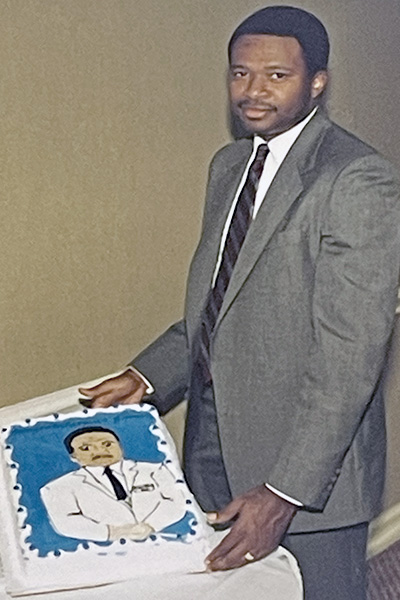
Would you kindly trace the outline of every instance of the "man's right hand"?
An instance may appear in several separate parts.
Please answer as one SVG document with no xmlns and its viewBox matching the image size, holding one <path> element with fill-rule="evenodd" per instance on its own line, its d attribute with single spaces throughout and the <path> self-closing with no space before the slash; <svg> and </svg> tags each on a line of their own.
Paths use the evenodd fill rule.
<svg viewBox="0 0 400 600">
<path fill-rule="evenodd" d="M 146 391 L 147 387 L 146 383 L 133 371 L 128 370 L 119 375 L 106 380 L 98 385 L 91 388 L 79 388 L 79 392 L 92 399 L 92 408 L 106 408 L 118 404 L 133 404 L 140 403 Z"/>
</svg>

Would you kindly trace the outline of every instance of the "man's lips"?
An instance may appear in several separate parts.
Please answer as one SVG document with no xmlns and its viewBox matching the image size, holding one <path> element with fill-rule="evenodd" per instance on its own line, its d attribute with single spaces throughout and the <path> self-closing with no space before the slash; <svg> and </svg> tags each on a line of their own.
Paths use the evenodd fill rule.
<svg viewBox="0 0 400 600">
<path fill-rule="evenodd" d="M 265 116 L 266 113 L 274 112 L 276 109 L 274 106 L 270 105 L 259 104 L 241 103 L 239 107 L 241 111 L 246 117 L 256 119 Z"/>
</svg>

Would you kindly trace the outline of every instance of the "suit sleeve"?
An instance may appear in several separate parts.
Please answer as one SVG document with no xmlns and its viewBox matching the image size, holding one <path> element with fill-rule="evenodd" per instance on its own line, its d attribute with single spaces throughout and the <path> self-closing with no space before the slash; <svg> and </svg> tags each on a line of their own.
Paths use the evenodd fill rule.
<svg viewBox="0 0 400 600">
<path fill-rule="evenodd" d="M 384 359 L 393 325 L 399 276 L 400 248 L 400 214 L 399 189 L 390 167 L 381 157 L 374 155 L 359 159 L 346 167 L 336 179 L 324 221 L 314 279 L 312 323 L 313 338 L 293 420 L 291 435 L 280 454 L 268 483 L 312 508 L 321 510 L 327 501 L 340 471 L 344 459 L 372 397 L 382 372 Z"/>
<path fill-rule="evenodd" d="M 151 401 L 156 407 L 162 415 L 183 400 L 186 391 L 189 374 L 189 354 L 185 321 L 181 320 L 172 326 L 134 359 L 130 364 L 146 377 L 155 389 L 155 393 L 151 395 Z"/>
</svg>

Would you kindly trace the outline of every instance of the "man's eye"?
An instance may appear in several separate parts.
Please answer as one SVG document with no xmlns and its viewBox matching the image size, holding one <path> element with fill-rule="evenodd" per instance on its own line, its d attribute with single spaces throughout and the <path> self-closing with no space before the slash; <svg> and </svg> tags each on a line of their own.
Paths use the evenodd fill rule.
<svg viewBox="0 0 400 600">
<path fill-rule="evenodd" d="M 81 446 L 80 449 L 80 450 L 85 451 L 89 451 L 90 447 L 87 445 L 83 445 L 85 446 Z"/>
<path fill-rule="evenodd" d="M 232 73 L 232 77 L 235 79 L 237 79 L 245 77 L 248 74 L 244 71 L 233 71 Z"/>
<path fill-rule="evenodd" d="M 112 443 L 111 441 L 105 441 L 104 443 L 103 441 L 103 446 L 108 447 L 109 447 L 113 444 Z"/>
<path fill-rule="evenodd" d="M 286 73 L 278 72 L 276 72 L 271 74 L 271 79 L 274 80 L 280 80 L 285 78 L 286 77 Z"/>
</svg>

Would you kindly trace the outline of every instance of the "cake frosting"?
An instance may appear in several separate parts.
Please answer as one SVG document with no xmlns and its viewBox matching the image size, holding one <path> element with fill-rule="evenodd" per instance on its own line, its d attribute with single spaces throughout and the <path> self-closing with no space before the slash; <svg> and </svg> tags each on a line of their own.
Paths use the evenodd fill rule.
<svg viewBox="0 0 400 600">
<path fill-rule="evenodd" d="M 2 526 L 6 541 L 3 559 L 8 591 L 14 595 L 43 591 L 91 586 L 163 573 L 201 571 L 204 567 L 204 559 L 208 551 L 208 527 L 201 511 L 185 483 L 173 441 L 154 407 L 146 404 L 101 409 L 86 409 L 68 414 L 55 414 L 41 418 L 28 418 L 3 427 L 1 432 L 2 468 Z"/>
</svg>

